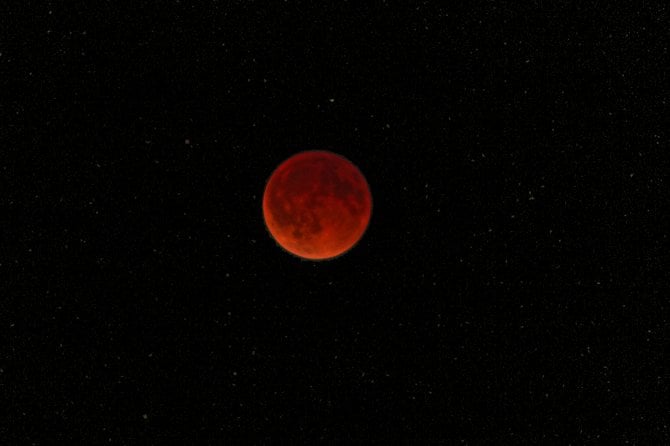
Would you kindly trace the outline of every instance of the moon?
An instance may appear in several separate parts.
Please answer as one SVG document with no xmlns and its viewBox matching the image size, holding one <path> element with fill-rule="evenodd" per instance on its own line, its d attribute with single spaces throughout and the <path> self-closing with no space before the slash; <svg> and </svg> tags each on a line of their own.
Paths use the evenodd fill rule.
<svg viewBox="0 0 670 446">
<path fill-rule="evenodd" d="M 337 257 L 350 250 L 361 238 L 365 232 L 371 217 L 372 199 L 368 183 L 363 175 L 355 165 L 343 156 L 327 151 L 305 151 L 294 155 L 282 162 L 271 175 L 266 185 L 263 197 L 263 213 L 266 226 L 270 234 L 281 247 L 290 253 L 304 259 L 315 260 L 325 260 Z"/>
</svg>

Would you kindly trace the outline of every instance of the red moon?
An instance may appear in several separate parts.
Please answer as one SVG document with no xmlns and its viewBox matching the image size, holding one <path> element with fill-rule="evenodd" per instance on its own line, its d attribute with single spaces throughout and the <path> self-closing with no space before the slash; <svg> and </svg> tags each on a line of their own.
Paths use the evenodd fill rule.
<svg viewBox="0 0 670 446">
<path fill-rule="evenodd" d="M 372 200 L 368 183 L 357 167 L 344 157 L 328 151 L 305 151 L 292 156 L 279 165 L 268 180 L 263 197 L 263 212 L 266 225 L 271 235 L 282 248 L 299 257 L 312 260 L 324 260 L 339 256 L 352 248 L 360 239 L 366 230 L 371 216 Z"/>
</svg>

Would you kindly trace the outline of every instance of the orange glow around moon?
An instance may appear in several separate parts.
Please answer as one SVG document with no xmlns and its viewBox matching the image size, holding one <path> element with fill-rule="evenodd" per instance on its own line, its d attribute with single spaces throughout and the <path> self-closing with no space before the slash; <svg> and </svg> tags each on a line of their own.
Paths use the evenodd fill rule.
<svg viewBox="0 0 670 446">
<path fill-rule="evenodd" d="M 314 260 L 330 259 L 348 251 L 358 242 L 364 233 L 371 217 L 372 199 L 367 181 L 355 165 L 342 156 L 326 151 L 309 151 L 299 153 L 285 160 L 272 174 L 266 186 L 263 198 L 263 212 L 266 225 L 270 233 L 280 246 L 289 252 L 302 258 Z"/>
</svg>

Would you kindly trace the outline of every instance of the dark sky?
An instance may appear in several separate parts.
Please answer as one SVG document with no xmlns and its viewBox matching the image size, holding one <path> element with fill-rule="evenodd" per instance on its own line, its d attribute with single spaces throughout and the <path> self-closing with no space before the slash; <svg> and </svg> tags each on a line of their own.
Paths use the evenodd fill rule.
<svg viewBox="0 0 670 446">
<path fill-rule="evenodd" d="M 262 444 L 405 442 L 411 444 L 661 444 L 669 442 L 668 391 L 668 184 L 669 16 L 665 1 L 644 1 L 623 9 L 604 2 L 385 2 L 137 1 L 130 7 L 98 0 L 90 2 L 23 2 L 4 6 L 0 19 L 0 379 L 0 443 L 8 445 L 85 444 L 245 444 L 255 438 Z M 266 180 L 283 159 L 303 150 L 331 150 L 353 161 L 367 178 L 375 205 L 365 237 L 346 255 L 324 263 L 300 260 L 277 247 L 264 226 L 261 203 Z"/>
</svg>

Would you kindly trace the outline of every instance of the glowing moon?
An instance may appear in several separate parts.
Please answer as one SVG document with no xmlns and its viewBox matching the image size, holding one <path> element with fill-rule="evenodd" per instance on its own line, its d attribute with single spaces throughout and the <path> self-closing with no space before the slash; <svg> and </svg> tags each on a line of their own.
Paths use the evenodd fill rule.
<svg viewBox="0 0 670 446">
<path fill-rule="evenodd" d="M 267 229 L 279 245 L 287 251 L 302 258 L 314 260 L 330 259 L 348 251 L 358 242 L 366 230 L 371 216 L 372 200 L 368 183 L 357 167 L 345 158 L 335 153 L 324 151 L 305 151 L 292 156 L 279 165 L 272 174 L 266 186 L 263 198 L 263 213 Z"/>
</svg>

